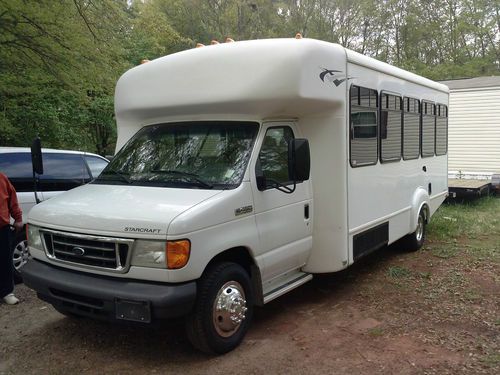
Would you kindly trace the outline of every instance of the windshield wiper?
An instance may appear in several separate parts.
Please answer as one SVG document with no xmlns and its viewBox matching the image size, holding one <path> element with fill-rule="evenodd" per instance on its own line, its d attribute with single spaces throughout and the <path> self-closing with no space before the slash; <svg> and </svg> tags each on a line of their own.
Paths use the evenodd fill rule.
<svg viewBox="0 0 500 375">
<path fill-rule="evenodd" d="M 102 174 L 101 172 L 101 177 L 104 173 L 104 175 L 115 175 L 119 177 L 128 184 L 131 184 L 132 182 L 125 174 L 124 172 L 115 170 L 110 168 L 110 169 L 105 170 Z M 97 180 L 101 179 L 99 178 L 99 176 Z"/>
<path fill-rule="evenodd" d="M 162 170 L 154 169 L 156 170 L 151 170 L 152 173 L 160 173 L 176 175 L 183 177 L 186 177 L 194 181 L 199 185 L 206 188 L 210 189 L 214 188 L 212 187 L 214 186 L 200 179 L 198 175 L 193 173 L 186 172 L 174 170 Z"/>
</svg>

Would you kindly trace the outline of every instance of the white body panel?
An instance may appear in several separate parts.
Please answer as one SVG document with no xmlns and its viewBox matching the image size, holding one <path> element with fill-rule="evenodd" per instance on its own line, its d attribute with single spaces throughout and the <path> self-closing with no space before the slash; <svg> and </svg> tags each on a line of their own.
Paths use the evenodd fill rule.
<svg viewBox="0 0 500 375">
<path fill-rule="evenodd" d="M 404 161 L 381 163 L 379 159 L 376 165 L 354 168 L 348 167 L 348 195 L 349 241 L 350 247 L 349 264 L 353 263 L 352 238 L 357 234 L 384 222 L 389 222 L 389 243 L 394 242 L 405 235 L 414 231 L 416 226 L 416 219 L 422 204 L 425 203 L 431 207 L 431 215 L 444 200 L 448 191 L 447 180 L 447 155 L 443 155 Z M 448 104 L 448 93 L 437 84 L 435 89 L 393 75 L 388 71 L 373 71 L 374 67 L 367 67 L 366 64 L 361 65 L 363 58 L 355 54 L 353 61 L 348 63 L 348 74 L 353 77 L 352 84 L 375 89 L 379 92 L 384 91 L 421 100 L 431 100 L 438 103 Z M 428 192 L 429 183 L 432 191 L 429 196 Z"/>
<path fill-rule="evenodd" d="M 353 260 L 352 237 L 385 221 L 389 226 L 389 243 L 415 230 L 417 215 L 423 204 L 429 205 L 431 215 L 444 199 L 447 191 L 447 156 L 353 168 L 349 164 L 349 86 L 353 84 L 447 104 L 447 87 L 344 49 L 340 46 L 313 40 L 277 39 L 233 43 L 194 49 L 158 59 L 130 70 L 121 77 L 117 85 L 115 106 L 118 125 L 117 151 L 144 125 L 186 121 L 244 120 L 258 122 L 260 127 L 242 182 L 236 189 L 223 191 L 196 189 L 94 185 L 75 189 L 35 208 L 30 215 L 30 222 L 45 228 L 96 235 L 161 240 L 190 239 L 192 248 L 188 264 L 180 270 L 153 269 L 132 266 L 127 273 L 111 276 L 158 281 L 180 282 L 198 279 L 210 261 L 225 250 L 245 248 L 259 270 L 261 284 L 275 285 L 279 279 L 292 280 L 289 275 L 300 270 L 311 273 L 332 272 L 346 268 Z M 311 155 L 311 179 L 298 184 L 292 195 L 274 189 L 258 190 L 256 179 L 256 164 L 266 129 L 278 125 L 291 126 L 297 138 L 303 137 L 309 140 Z M 160 229 L 155 235 L 124 232 L 126 226 Z M 33 257 L 48 261 L 42 251 L 34 249 Z M 244 215 L 236 215 L 236 209 L 251 207 Z M 67 268 L 81 269 L 76 264 Z M 309 218 L 305 213 L 309 204 Z M 433 189 L 429 195 L 429 182 Z"/>
</svg>

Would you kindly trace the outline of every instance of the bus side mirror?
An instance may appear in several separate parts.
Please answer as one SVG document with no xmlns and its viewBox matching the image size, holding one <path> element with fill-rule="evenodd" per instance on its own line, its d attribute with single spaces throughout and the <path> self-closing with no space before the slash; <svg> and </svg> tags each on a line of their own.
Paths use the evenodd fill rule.
<svg viewBox="0 0 500 375">
<path fill-rule="evenodd" d="M 309 179 L 310 175 L 310 153 L 309 144 L 307 139 L 291 139 L 288 144 L 288 156 L 289 176 L 292 181 L 304 181 Z"/>
<path fill-rule="evenodd" d="M 43 166 L 42 154 L 41 149 L 41 143 L 40 138 L 36 137 L 33 141 L 31 147 L 31 154 L 33 173 L 35 173 L 41 175 L 44 173 Z"/>
</svg>

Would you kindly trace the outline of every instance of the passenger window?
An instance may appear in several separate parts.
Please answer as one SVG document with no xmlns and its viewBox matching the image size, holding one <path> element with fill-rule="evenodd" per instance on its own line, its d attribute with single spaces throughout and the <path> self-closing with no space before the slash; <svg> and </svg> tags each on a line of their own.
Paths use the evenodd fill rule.
<svg viewBox="0 0 500 375">
<path fill-rule="evenodd" d="M 402 104 L 401 97 L 388 94 L 381 94 L 381 115 L 380 119 L 381 147 L 381 162 L 398 161 L 401 159 L 401 139 L 402 117 Z"/>
<path fill-rule="evenodd" d="M 436 146 L 435 152 L 437 156 L 444 155 L 447 153 L 447 140 L 448 110 L 447 106 L 443 105 L 437 105 L 438 111 L 436 119 L 436 143 L 435 148 Z"/>
<path fill-rule="evenodd" d="M 33 191 L 32 169 L 31 154 L 28 152 L 18 152 L 14 153 L 10 153 L 0 154 L 0 171 L 7 176 L 13 185 L 17 192 L 29 192 Z"/>
<path fill-rule="evenodd" d="M 350 160 L 351 166 L 355 167 L 367 165 L 372 165 L 377 163 L 378 156 L 377 135 L 378 137 L 377 118 L 378 96 L 375 90 L 352 85 L 350 91 Z"/>
<path fill-rule="evenodd" d="M 43 156 L 44 170 L 44 174 L 40 176 L 41 186 L 43 191 L 62 191 L 71 189 L 90 181 L 90 176 L 81 154 L 50 153 L 44 153 Z"/>
<path fill-rule="evenodd" d="M 282 184 L 285 184 L 290 181 L 288 165 L 288 141 L 294 138 L 293 132 L 290 127 L 275 127 L 267 129 L 259 156 L 260 167 L 266 179 L 276 181 Z"/>
<path fill-rule="evenodd" d="M 420 104 L 419 100 L 411 98 L 404 98 L 404 108 L 403 131 L 403 159 L 406 160 L 416 159 L 419 157 L 420 149 Z"/>
<path fill-rule="evenodd" d="M 429 102 L 423 101 L 422 118 L 422 148 L 421 153 L 422 157 L 427 157 L 434 156 L 435 146 L 435 123 L 436 119 L 435 114 L 435 105 Z"/>
<path fill-rule="evenodd" d="M 92 178 L 96 178 L 107 165 L 109 163 L 105 160 L 94 156 L 85 155 L 85 161 L 86 161 L 91 173 L 92 177 Z"/>
</svg>

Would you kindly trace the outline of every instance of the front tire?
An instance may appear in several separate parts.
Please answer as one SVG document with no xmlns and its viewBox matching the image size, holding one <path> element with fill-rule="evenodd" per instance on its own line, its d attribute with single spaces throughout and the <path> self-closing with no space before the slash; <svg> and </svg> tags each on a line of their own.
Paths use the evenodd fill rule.
<svg viewBox="0 0 500 375">
<path fill-rule="evenodd" d="M 14 282 L 17 284 L 22 282 L 22 276 L 20 272 L 23 266 L 27 263 L 30 258 L 30 252 L 29 254 L 28 244 L 23 230 L 20 234 L 16 235 L 13 245 L 12 254 L 13 274 Z"/>
<path fill-rule="evenodd" d="M 187 317 L 186 324 L 187 335 L 192 345 L 203 352 L 221 354 L 231 351 L 241 343 L 249 327 L 253 313 L 253 291 L 248 273 L 240 265 L 230 262 L 222 262 L 209 267 L 200 280 L 198 286 L 198 296 L 193 313 Z"/>
<path fill-rule="evenodd" d="M 409 234 L 406 238 L 406 248 L 410 251 L 416 251 L 420 249 L 423 245 L 425 241 L 426 235 L 426 223 L 427 225 L 426 211 L 423 209 L 420 210 L 417 222 L 417 226 L 415 232 Z"/>
</svg>

